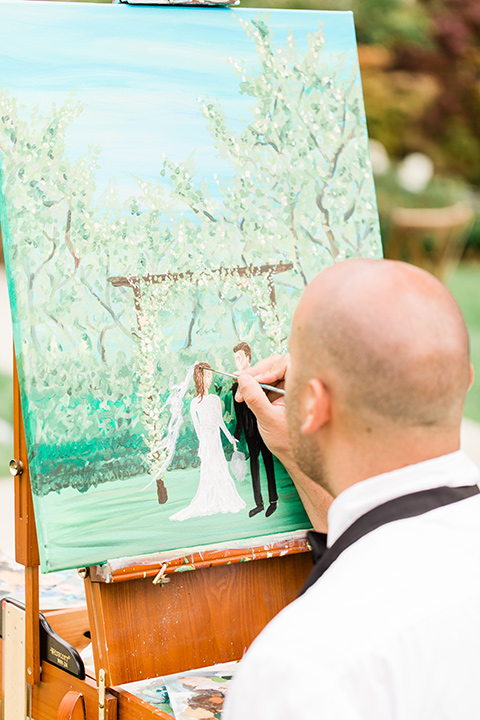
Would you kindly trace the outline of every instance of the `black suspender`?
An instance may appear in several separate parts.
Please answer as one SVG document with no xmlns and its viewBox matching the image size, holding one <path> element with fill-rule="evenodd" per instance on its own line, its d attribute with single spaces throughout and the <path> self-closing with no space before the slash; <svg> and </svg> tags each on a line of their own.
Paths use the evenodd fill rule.
<svg viewBox="0 0 480 720">
<path fill-rule="evenodd" d="M 480 488 L 476 485 L 456 487 L 443 486 L 402 496 L 394 499 L 376 507 L 359 518 L 342 534 L 330 548 L 326 549 L 326 536 L 312 531 L 308 533 L 308 538 L 313 550 L 315 566 L 302 589 L 300 595 L 315 583 L 339 556 L 346 549 L 365 535 L 385 524 L 398 520 L 418 516 L 437 508 L 451 504 L 473 496 L 480 493 Z"/>
</svg>

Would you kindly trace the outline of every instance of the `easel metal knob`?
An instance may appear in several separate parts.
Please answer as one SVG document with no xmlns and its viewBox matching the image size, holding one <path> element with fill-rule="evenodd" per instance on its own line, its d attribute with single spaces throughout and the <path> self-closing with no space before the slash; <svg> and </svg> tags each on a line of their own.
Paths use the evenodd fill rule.
<svg viewBox="0 0 480 720">
<path fill-rule="evenodd" d="M 13 459 L 12 459 L 9 464 L 9 470 L 11 475 L 15 477 L 19 476 L 23 473 L 24 469 L 24 466 L 21 460 Z"/>
</svg>

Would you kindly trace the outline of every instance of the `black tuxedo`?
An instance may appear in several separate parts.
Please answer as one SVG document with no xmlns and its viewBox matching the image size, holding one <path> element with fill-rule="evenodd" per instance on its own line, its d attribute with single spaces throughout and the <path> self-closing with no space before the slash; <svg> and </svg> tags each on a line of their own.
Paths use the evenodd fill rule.
<svg viewBox="0 0 480 720">
<path fill-rule="evenodd" d="M 266 472 L 268 485 L 269 504 L 276 503 L 278 499 L 275 477 L 273 456 L 265 444 L 259 432 L 256 418 L 245 402 L 235 402 L 235 395 L 239 385 L 235 383 L 232 388 L 236 421 L 236 425 L 234 436 L 237 441 L 239 440 L 243 430 L 248 448 L 254 498 L 257 507 L 263 507 L 263 501 L 260 484 L 260 475 L 259 456 L 261 452 Z"/>
</svg>

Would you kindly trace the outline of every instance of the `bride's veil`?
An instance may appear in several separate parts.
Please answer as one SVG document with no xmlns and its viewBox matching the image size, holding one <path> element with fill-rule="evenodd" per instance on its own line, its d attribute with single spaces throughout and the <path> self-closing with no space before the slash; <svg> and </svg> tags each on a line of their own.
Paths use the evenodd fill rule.
<svg viewBox="0 0 480 720">
<path fill-rule="evenodd" d="M 166 451 L 166 456 L 164 461 L 158 468 L 153 476 L 151 481 L 144 487 L 142 491 L 147 489 L 152 483 L 163 477 L 171 462 L 174 456 L 176 445 L 181 427 L 183 423 L 183 399 L 192 380 L 194 368 L 197 363 L 193 363 L 187 370 L 186 376 L 182 383 L 173 386 L 168 398 L 160 410 L 160 412 L 165 412 L 169 406 L 171 415 L 166 434 L 159 444 L 151 450 L 147 457 L 151 458 L 155 454 L 162 451 Z"/>
</svg>

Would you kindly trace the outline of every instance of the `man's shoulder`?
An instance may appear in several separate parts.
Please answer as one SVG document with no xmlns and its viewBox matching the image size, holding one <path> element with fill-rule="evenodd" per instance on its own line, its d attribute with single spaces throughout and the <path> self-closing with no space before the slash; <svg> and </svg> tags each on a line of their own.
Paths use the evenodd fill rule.
<svg viewBox="0 0 480 720">
<path fill-rule="evenodd" d="M 271 622 L 254 642 L 241 662 L 235 674 L 234 680 L 227 696 L 222 718 L 226 720 L 288 720 L 293 717 L 303 720 L 309 720 L 313 717 L 320 717 L 319 706 L 326 710 L 324 717 L 348 720 L 359 720 L 359 716 L 352 711 L 349 698 L 338 686 L 337 679 L 331 669 L 328 656 L 321 644 L 313 642 L 300 625 L 295 628 L 297 613 L 296 603 L 292 603 Z M 333 693 L 336 705 L 334 714 L 325 707 L 329 704 L 328 693 Z M 317 619 L 317 626 L 324 622 Z"/>
<path fill-rule="evenodd" d="M 446 645 L 452 656 L 459 652 L 469 657 L 475 654 L 480 643 L 480 617 L 477 609 L 480 604 L 480 574 L 474 563 L 477 554 L 473 553 L 460 570 L 451 567 L 450 558 L 445 566 L 435 561 L 429 567 L 430 552 L 415 554 L 413 545 L 404 544 L 404 553 L 392 554 L 388 553 L 389 542 L 386 531 L 384 537 L 368 538 L 369 547 L 352 547 L 303 595 L 277 615 L 254 642 L 245 659 L 245 675 L 252 679 L 259 675 L 282 672 L 300 681 L 303 676 L 308 683 L 322 677 L 321 687 L 326 694 L 331 693 L 327 683 L 342 682 L 356 686 L 357 680 L 368 667 L 375 676 L 379 660 L 384 668 L 409 667 L 408 663 L 415 665 L 415 653 L 434 666 L 444 656 Z M 381 549 L 384 540 L 388 550 Z"/>
<path fill-rule="evenodd" d="M 364 537 L 345 551 L 318 581 L 303 595 L 279 613 L 252 644 L 242 664 L 232 699 L 233 707 L 250 688 L 259 687 L 279 713 L 227 714 L 228 720 L 249 716 L 252 720 L 294 717 L 311 718 L 309 712 L 282 713 L 286 698 L 279 688 L 315 688 L 315 706 L 330 718 L 390 718 L 390 708 L 401 705 L 407 708 L 402 717 L 420 719 L 422 704 L 416 700 L 427 696 L 433 698 L 438 717 L 445 703 L 448 717 L 457 717 L 452 709 L 467 686 L 466 698 L 478 687 L 480 631 L 480 521 L 477 502 L 468 500 L 463 507 L 445 509 L 421 518 L 404 520 L 384 526 Z M 364 705 L 371 708 L 372 691 L 380 709 L 378 713 L 356 712 Z M 353 705 L 347 708 L 337 705 L 345 697 Z M 423 672 L 426 666 L 432 669 L 428 675 Z"/>
<path fill-rule="evenodd" d="M 455 621 L 455 614 L 461 610 L 462 600 L 480 602 L 480 518 L 474 510 L 445 511 L 443 518 L 438 516 L 386 525 L 366 536 L 345 551 L 316 583 L 307 592 L 284 609 L 265 630 L 265 652 L 276 654 L 285 638 L 300 652 L 308 652 L 309 643 L 320 642 L 330 660 L 335 655 L 341 663 L 342 654 L 362 651 L 382 642 L 387 634 L 395 635 L 423 623 L 428 623 L 433 607 L 447 624 Z"/>
</svg>

